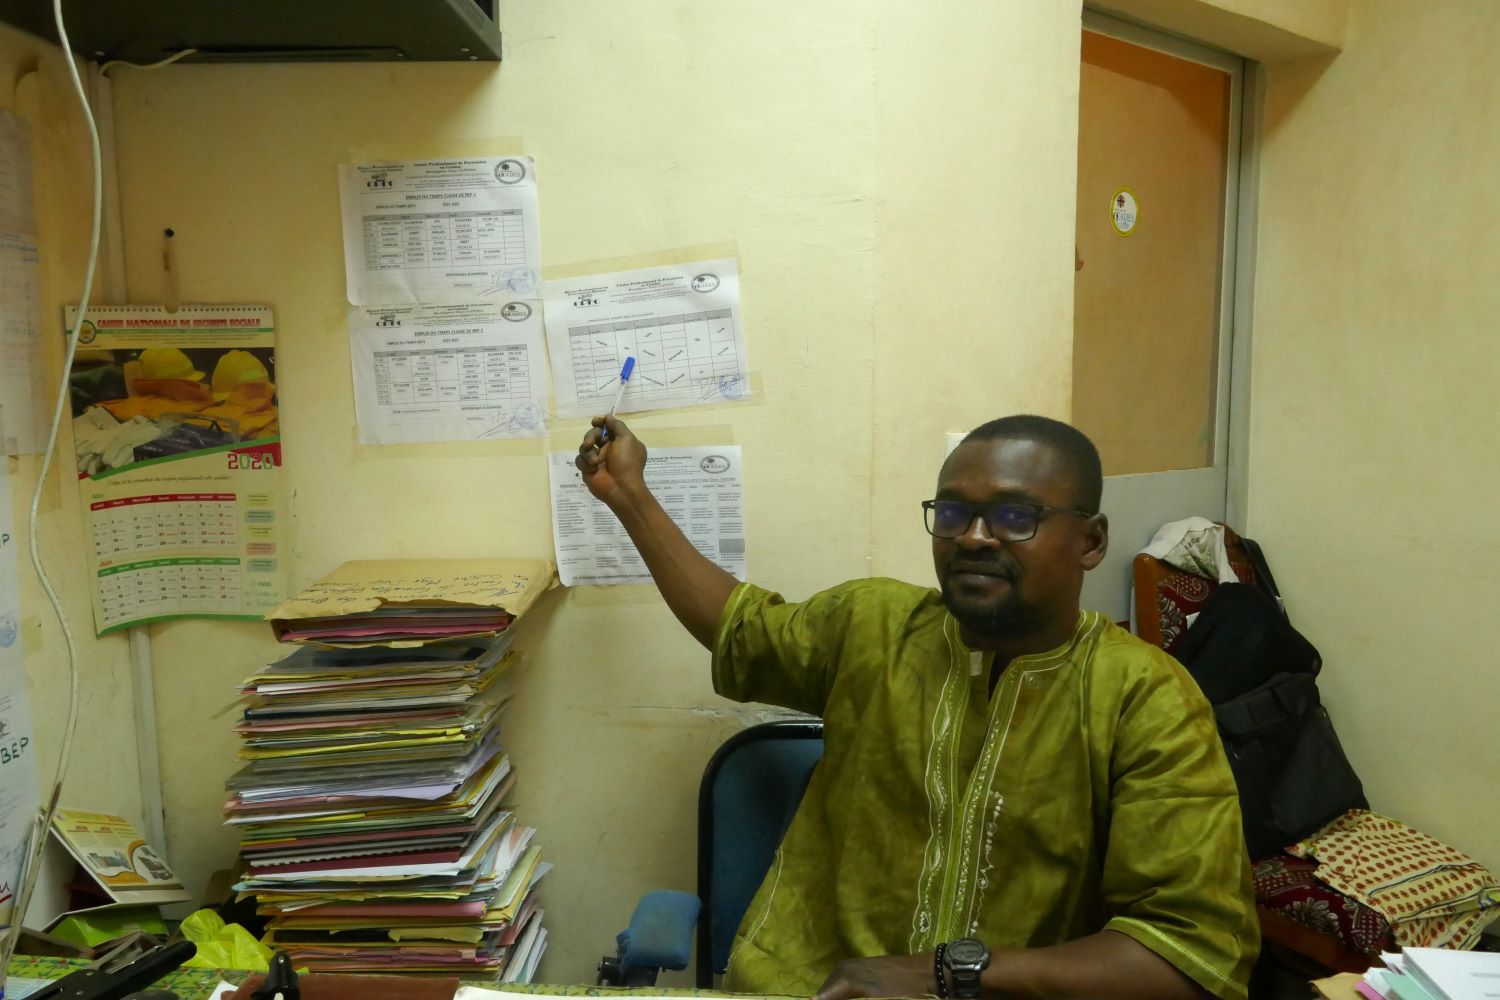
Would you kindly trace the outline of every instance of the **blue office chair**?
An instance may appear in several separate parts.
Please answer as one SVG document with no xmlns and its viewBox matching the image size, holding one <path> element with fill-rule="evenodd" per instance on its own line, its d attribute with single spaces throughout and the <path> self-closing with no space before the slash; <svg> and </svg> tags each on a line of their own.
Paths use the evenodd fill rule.
<svg viewBox="0 0 1500 1000">
<path fill-rule="evenodd" d="M 780 721 L 750 727 L 727 740 L 712 757 L 701 781 L 699 798 L 697 895 L 664 890 L 643 895 L 626 930 L 617 935 L 617 955 L 607 956 L 598 964 L 600 986 L 652 986 L 661 968 L 682 970 L 689 964 L 696 922 L 697 959 L 695 973 L 697 988 L 712 988 L 714 976 L 724 972 L 734 935 L 754 895 L 765 876 L 823 750 L 821 721 Z"/>
</svg>

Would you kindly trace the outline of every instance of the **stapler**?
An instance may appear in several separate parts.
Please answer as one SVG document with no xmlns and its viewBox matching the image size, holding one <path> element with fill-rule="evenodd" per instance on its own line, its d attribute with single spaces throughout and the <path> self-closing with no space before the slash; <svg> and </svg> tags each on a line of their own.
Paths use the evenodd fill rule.
<svg viewBox="0 0 1500 1000">
<path fill-rule="evenodd" d="M 289 955 L 283 951 L 277 951 L 270 962 L 264 983 L 252 993 L 252 1000 L 301 1000 L 298 978 Z"/>
<path fill-rule="evenodd" d="M 187 940 L 153 949 L 133 960 L 114 968 L 87 969 L 72 973 L 31 994 L 32 1000 L 123 1000 L 128 996 L 137 996 L 141 1000 L 175 1000 L 175 994 L 162 990 L 149 990 L 137 993 L 176 969 L 196 954 L 196 945 Z"/>
</svg>

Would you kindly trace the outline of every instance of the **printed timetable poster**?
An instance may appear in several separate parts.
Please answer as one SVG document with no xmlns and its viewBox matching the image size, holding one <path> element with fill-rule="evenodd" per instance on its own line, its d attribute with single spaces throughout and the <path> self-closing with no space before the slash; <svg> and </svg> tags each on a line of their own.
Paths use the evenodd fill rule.
<svg viewBox="0 0 1500 1000">
<path fill-rule="evenodd" d="M 262 305 L 186 305 L 171 313 L 162 306 L 94 306 L 79 329 L 77 354 L 71 377 L 72 426 L 89 558 L 96 629 L 101 634 L 147 622 L 186 618 L 258 620 L 284 598 L 280 446 L 273 311 Z M 69 306 L 64 320 L 71 330 L 77 310 Z"/>
</svg>

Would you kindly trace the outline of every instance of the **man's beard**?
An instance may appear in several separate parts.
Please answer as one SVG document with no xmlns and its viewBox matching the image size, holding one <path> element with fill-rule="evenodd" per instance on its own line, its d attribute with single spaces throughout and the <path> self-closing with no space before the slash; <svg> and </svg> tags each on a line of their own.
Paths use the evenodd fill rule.
<svg viewBox="0 0 1500 1000">
<path fill-rule="evenodd" d="M 975 633 L 1010 638 L 1024 636 L 1037 632 L 1045 625 L 1046 617 L 1039 608 L 1021 600 L 1013 590 L 998 602 L 984 607 L 975 607 L 959 604 L 952 595 L 946 576 L 940 582 L 941 596 L 950 613 L 963 627 Z"/>
</svg>

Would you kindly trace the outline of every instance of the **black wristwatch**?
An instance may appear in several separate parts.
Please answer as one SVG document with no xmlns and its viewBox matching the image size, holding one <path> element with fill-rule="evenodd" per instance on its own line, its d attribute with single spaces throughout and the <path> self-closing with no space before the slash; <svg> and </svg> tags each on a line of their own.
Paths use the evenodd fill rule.
<svg viewBox="0 0 1500 1000">
<path fill-rule="evenodd" d="M 949 995 L 957 1000 L 976 1000 L 981 994 L 981 974 L 989 966 L 991 955 L 989 949 L 980 941 L 969 937 L 945 943 L 942 964 L 950 977 L 952 985 Z"/>
</svg>

